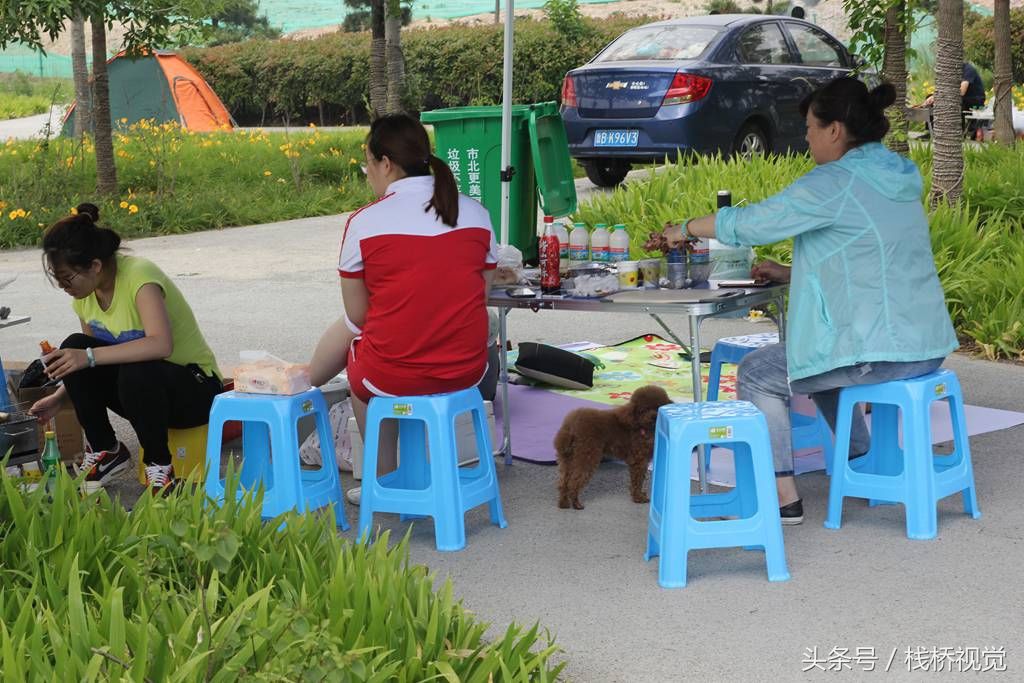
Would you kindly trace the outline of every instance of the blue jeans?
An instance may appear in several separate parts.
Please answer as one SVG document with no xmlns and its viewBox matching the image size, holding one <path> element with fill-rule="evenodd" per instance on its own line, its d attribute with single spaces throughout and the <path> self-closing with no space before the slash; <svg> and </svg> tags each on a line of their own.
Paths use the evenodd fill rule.
<svg viewBox="0 0 1024 683">
<path fill-rule="evenodd" d="M 785 345 L 781 343 L 760 348 L 748 354 L 739 365 L 737 377 L 737 398 L 754 403 L 765 416 L 769 430 L 776 476 L 790 476 L 794 474 L 789 403 L 792 393 L 809 394 L 834 433 L 840 388 L 851 386 L 880 383 L 919 376 L 933 372 L 941 366 L 944 358 L 910 362 L 873 362 L 838 368 L 822 374 L 789 382 Z M 858 407 L 851 426 L 850 454 L 864 454 L 870 447 L 870 436 L 862 413 Z"/>
</svg>

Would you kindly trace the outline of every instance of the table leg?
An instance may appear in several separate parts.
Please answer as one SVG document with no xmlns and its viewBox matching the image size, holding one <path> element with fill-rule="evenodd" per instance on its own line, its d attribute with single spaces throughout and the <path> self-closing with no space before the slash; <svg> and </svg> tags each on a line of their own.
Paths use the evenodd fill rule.
<svg viewBox="0 0 1024 683">
<path fill-rule="evenodd" d="M 777 322 L 780 341 L 785 341 L 786 315 L 785 303 L 785 295 L 777 297 L 776 301 L 777 311 Z"/>
<path fill-rule="evenodd" d="M 690 333 L 691 365 L 694 402 L 699 404 L 703 402 L 703 391 L 700 356 L 700 336 L 699 332 L 702 319 L 700 316 L 690 316 L 689 321 Z M 698 478 L 701 493 L 708 493 L 708 485 L 705 466 L 707 455 L 705 444 L 700 444 L 698 448 Z"/>
<path fill-rule="evenodd" d="M 669 338 L 680 346 L 685 348 L 685 344 L 667 325 L 657 314 L 648 311 L 648 313 L 663 329 L 668 334 Z"/>
<path fill-rule="evenodd" d="M 512 465 L 511 430 L 508 385 L 507 327 L 507 315 L 511 309 L 505 308 L 499 308 L 499 379 L 501 384 L 503 439 L 501 451 L 504 455 L 506 465 Z"/>
</svg>

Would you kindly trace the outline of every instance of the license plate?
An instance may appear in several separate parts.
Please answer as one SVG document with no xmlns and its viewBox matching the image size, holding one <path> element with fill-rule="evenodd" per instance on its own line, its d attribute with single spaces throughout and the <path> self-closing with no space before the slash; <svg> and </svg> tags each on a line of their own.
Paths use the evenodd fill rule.
<svg viewBox="0 0 1024 683">
<path fill-rule="evenodd" d="M 594 138 L 594 147 L 637 147 L 639 138 L 639 130 L 609 130 L 603 129 L 595 131 Z"/>
</svg>

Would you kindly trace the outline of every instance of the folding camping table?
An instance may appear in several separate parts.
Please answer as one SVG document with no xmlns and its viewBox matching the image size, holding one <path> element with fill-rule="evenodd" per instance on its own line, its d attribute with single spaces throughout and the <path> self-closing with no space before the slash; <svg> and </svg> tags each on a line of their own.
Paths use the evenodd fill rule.
<svg viewBox="0 0 1024 683">
<path fill-rule="evenodd" d="M 505 457 L 506 465 L 511 464 L 512 454 L 508 393 L 507 330 L 506 319 L 510 310 L 515 309 L 592 312 L 597 313 L 645 313 L 651 316 L 668 334 L 673 341 L 690 350 L 695 403 L 702 402 L 703 388 L 700 364 L 700 326 L 704 319 L 756 306 L 773 303 L 777 304 L 780 339 L 785 337 L 785 297 L 789 285 L 775 285 L 747 289 L 719 288 L 713 281 L 709 287 L 679 290 L 637 290 L 617 293 L 606 297 L 586 299 L 543 295 L 532 298 L 511 298 L 505 292 L 505 287 L 494 287 L 488 298 L 488 304 L 500 310 L 500 379 L 502 387 L 502 414 L 504 434 L 501 450 Z M 661 316 L 684 317 L 688 320 L 689 344 L 684 343 L 663 320 Z M 703 446 L 698 451 L 698 472 L 701 491 L 707 492 L 705 469 L 705 450 Z"/>
</svg>

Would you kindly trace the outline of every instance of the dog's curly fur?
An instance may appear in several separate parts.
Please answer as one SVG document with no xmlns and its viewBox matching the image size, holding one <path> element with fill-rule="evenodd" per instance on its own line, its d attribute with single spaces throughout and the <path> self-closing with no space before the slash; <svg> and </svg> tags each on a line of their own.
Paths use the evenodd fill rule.
<svg viewBox="0 0 1024 683">
<path fill-rule="evenodd" d="M 639 503 L 650 502 L 643 489 L 648 465 L 653 456 L 654 432 L 658 409 L 671 401 L 665 390 L 657 385 L 647 385 L 635 391 L 626 405 L 607 410 L 578 408 L 567 415 L 554 440 L 559 466 L 559 508 L 584 509 L 579 496 L 606 454 L 624 460 L 629 467 L 630 493 L 633 501 Z"/>
</svg>

